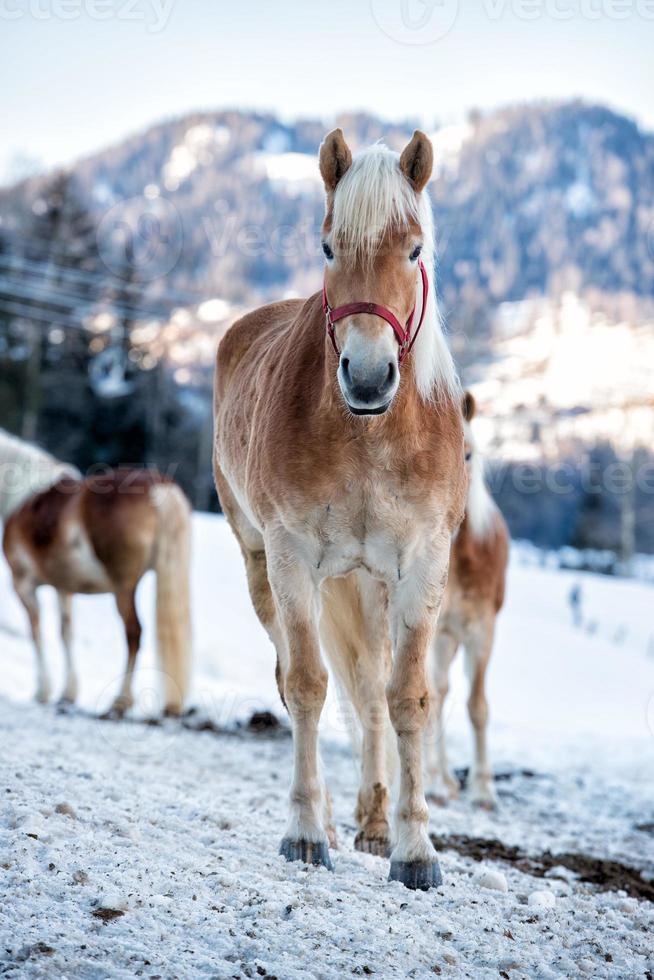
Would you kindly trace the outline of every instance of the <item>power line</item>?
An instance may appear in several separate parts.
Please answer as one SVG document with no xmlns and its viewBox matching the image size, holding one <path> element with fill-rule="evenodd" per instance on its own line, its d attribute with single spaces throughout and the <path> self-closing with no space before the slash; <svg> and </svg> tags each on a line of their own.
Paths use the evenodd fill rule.
<svg viewBox="0 0 654 980">
<path fill-rule="evenodd" d="M 17 260 L 0 255 L 0 267 L 9 272 L 25 273 L 29 276 L 41 276 L 50 280 L 55 280 L 55 285 L 59 285 L 58 280 L 87 287 L 101 286 L 108 291 L 120 289 L 124 291 L 128 289 L 142 293 L 143 289 L 142 284 L 124 282 L 114 275 L 113 280 L 108 276 L 100 273 L 83 272 L 56 265 L 55 263 L 35 262 L 21 258 Z M 180 294 L 167 292 L 157 297 L 172 307 L 182 305 Z"/>
<path fill-rule="evenodd" d="M 67 254 L 79 260 L 80 254 L 78 250 L 57 241 L 51 243 L 28 238 L 19 234 L 12 234 L 12 238 L 18 238 L 29 245 L 33 245 L 38 251 L 48 259 L 59 253 L 63 255 Z M 206 293 L 198 293 L 181 290 L 167 291 L 168 296 L 178 298 L 178 302 L 195 303 L 202 303 L 207 297 Z M 87 272 L 54 263 L 56 268 L 64 274 L 69 273 L 82 276 L 96 276 L 100 278 L 105 278 L 101 273 Z M 51 261 L 43 262 L 39 259 L 25 259 L 24 260 L 33 264 L 50 265 Z M 143 289 L 143 283 L 126 283 L 128 288 Z M 117 280 L 121 277 L 107 267 L 107 274 L 113 275 Z M 23 260 L 23 255 L 18 255 L 15 257 Z"/>
<path fill-rule="evenodd" d="M 0 254 L 0 266 L 12 271 L 20 272 L 25 271 L 29 274 L 46 275 L 85 285 L 103 284 L 107 285 L 110 281 L 108 275 L 102 272 L 86 271 L 62 266 L 55 263 L 30 260 L 21 256 L 9 256 Z M 139 285 L 134 283 L 120 282 L 123 288 L 135 288 Z"/>
<path fill-rule="evenodd" d="M 59 326 L 66 325 L 74 329 L 83 330 L 88 329 L 82 320 L 76 321 L 68 314 L 60 314 L 55 311 L 49 311 L 24 305 L 6 300 L 0 297 L 0 310 L 14 316 L 23 317 L 26 319 L 32 319 L 42 320 L 49 323 L 53 326 Z"/>
<path fill-rule="evenodd" d="M 127 319 L 134 320 L 157 319 L 167 319 L 171 311 L 155 311 L 124 306 L 106 297 L 90 297 L 67 293 L 59 293 L 57 290 L 32 284 L 22 284 L 0 275 L 0 292 L 12 298 L 31 300 L 37 303 L 43 302 L 51 306 L 60 307 L 70 310 L 75 310 L 81 305 L 90 308 L 105 305 L 113 312 Z"/>
</svg>

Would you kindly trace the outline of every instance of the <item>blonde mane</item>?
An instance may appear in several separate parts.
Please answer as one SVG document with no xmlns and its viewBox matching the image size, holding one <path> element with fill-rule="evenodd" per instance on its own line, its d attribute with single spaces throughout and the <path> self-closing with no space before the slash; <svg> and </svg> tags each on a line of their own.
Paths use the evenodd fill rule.
<svg viewBox="0 0 654 980">
<path fill-rule="evenodd" d="M 356 256 L 365 261 L 375 255 L 387 227 L 406 226 L 412 221 L 421 226 L 424 242 L 422 256 L 429 280 L 429 293 L 423 325 L 413 347 L 412 358 L 416 383 L 420 396 L 426 401 L 437 399 L 441 394 L 459 400 L 460 388 L 452 357 L 446 342 L 436 297 L 434 278 L 435 250 L 433 218 L 431 204 L 426 189 L 420 195 L 413 189 L 399 168 L 399 155 L 382 144 L 376 144 L 355 156 L 351 165 L 336 187 L 333 200 L 332 232 Z M 422 297 L 421 282 L 416 281 L 416 319 L 420 317 Z"/>
<path fill-rule="evenodd" d="M 66 475 L 79 478 L 79 471 L 74 467 L 59 461 L 45 451 L 13 436 L 0 428 L 0 519 L 5 519 L 30 497 L 53 484 Z"/>
<path fill-rule="evenodd" d="M 485 468 L 484 459 L 477 447 L 470 423 L 465 421 L 466 438 L 471 450 L 471 456 L 469 464 L 469 481 L 466 508 L 466 515 L 469 527 L 474 538 L 483 539 L 488 535 L 493 526 L 497 508 L 486 484 L 484 472 Z"/>
</svg>

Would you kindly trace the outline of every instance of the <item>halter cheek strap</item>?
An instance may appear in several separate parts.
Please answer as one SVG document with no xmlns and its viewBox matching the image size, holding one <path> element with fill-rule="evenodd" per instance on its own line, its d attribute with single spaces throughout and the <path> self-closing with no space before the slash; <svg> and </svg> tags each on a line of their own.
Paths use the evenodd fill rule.
<svg viewBox="0 0 654 980">
<path fill-rule="evenodd" d="M 378 304 L 370 302 L 355 302 L 332 309 L 328 302 L 325 283 L 323 284 L 322 301 L 325 314 L 327 331 L 336 354 L 340 357 L 340 353 L 336 341 L 334 327 L 337 322 L 348 316 L 358 313 L 365 313 L 378 316 L 386 321 L 392 327 L 399 344 L 399 364 L 401 365 L 411 350 L 423 323 L 426 311 L 429 285 L 427 273 L 423 261 L 418 261 L 422 284 L 422 305 L 419 322 L 412 336 L 411 330 L 416 310 L 415 304 L 404 328 L 400 322 L 390 310 Z"/>
</svg>

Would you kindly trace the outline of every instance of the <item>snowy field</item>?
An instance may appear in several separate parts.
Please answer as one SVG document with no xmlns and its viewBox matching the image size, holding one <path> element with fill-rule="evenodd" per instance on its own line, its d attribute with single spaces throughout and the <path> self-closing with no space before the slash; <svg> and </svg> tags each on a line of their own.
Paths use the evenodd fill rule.
<svg viewBox="0 0 654 980">
<path fill-rule="evenodd" d="M 118 687 L 124 657 L 121 627 L 110 596 L 75 599 L 76 650 L 83 710 L 69 716 L 31 703 L 34 668 L 23 615 L 0 565 L 0 976 L 12 977 L 124 978 L 215 977 L 494 977 L 653 977 L 654 875 L 654 656 L 651 585 L 539 568 L 528 552 L 515 551 L 489 682 L 490 738 L 500 803 L 497 813 L 477 812 L 465 799 L 431 810 L 431 829 L 440 841 L 444 886 L 423 895 L 386 881 L 389 862 L 353 851 L 357 767 L 348 748 L 342 709 L 333 697 L 323 713 L 323 751 L 339 837 L 334 873 L 286 864 L 276 853 L 284 827 L 291 766 L 291 740 L 282 732 L 251 733 L 236 724 L 267 707 L 286 722 L 273 680 L 274 654 L 250 607 L 238 549 L 222 519 L 196 515 L 193 566 L 195 673 L 191 702 L 199 708 L 187 726 L 209 721 L 224 733 L 191 731 L 173 720 L 156 727 L 139 722 L 157 709 L 152 625 L 153 581 L 145 580 L 138 600 L 146 630 L 137 681 L 136 721 L 112 724 L 93 717 L 108 707 Z M 447 710 L 452 762 L 461 770 L 470 762 L 464 679 L 458 664 Z M 63 667 L 53 594 L 41 591 L 47 642 L 55 689 L 62 685 Z M 584 628 L 573 628 L 566 598 L 574 581 L 582 586 Z"/>
</svg>

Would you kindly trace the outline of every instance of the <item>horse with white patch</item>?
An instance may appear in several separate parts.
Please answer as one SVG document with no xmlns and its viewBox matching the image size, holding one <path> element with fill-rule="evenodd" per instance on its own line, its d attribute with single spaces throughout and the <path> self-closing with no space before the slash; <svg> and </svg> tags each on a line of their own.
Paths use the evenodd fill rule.
<svg viewBox="0 0 654 980">
<path fill-rule="evenodd" d="M 324 290 L 306 300 L 288 300 L 260 308 L 235 323 L 219 344 L 215 384 L 215 479 L 221 502 L 243 552 L 253 605 L 277 650 L 279 687 L 293 726 L 294 764 L 289 821 L 280 848 L 285 858 L 331 867 L 328 845 L 333 839 L 329 800 L 318 758 L 318 724 L 328 685 L 320 645 L 356 708 L 362 731 L 362 773 L 357 809 L 357 849 L 386 856 L 390 848 L 387 722 L 390 714 L 399 753 L 400 781 L 389 876 L 411 888 L 429 888 L 442 882 L 438 861 L 427 831 L 428 811 L 423 790 L 422 741 L 431 710 L 426 661 L 446 582 L 451 536 L 463 518 L 466 482 L 459 387 L 439 319 L 432 280 L 434 249 L 431 207 L 425 189 L 432 170 L 432 147 L 425 135 L 417 131 L 400 156 L 379 144 L 353 158 L 340 130 L 333 131 L 322 143 L 319 163 L 327 194 L 323 229 Z"/>
<path fill-rule="evenodd" d="M 442 708 L 449 688 L 448 676 L 452 662 L 460 645 L 464 646 L 466 671 L 470 684 L 468 710 L 474 736 L 474 759 L 468 780 L 473 804 L 492 809 L 497 803 L 487 746 L 488 707 L 485 690 L 486 673 L 493 647 L 496 618 L 503 605 L 509 549 L 509 530 L 484 481 L 483 459 L 475 442 L 471 422 L 475 414 L 475 401 L 470 392 L 465 393 L 463 405 L 466 457 L 469 479 L 465 518 L 452 543 L 450 559 L 450 572 L 433 648 L 434 722 L 428 736 L 430 759 L 428 793 L 442 803 L 458 795 L 459 784 L 448 766 Z"/>
<path fill-rule="evenodd" d="M 121 689 L 111 710 L 118 716 L 132 705 L 132 678 L 142 633 L 135 605 L 136 586 L 148 569 L 156 570 L 157 645 L 163 678 L 166 709 L 172 713 L 181 713 L 187 688 L 190 656 L 189 570 L 190 506 L 180 488 L 152 470 L 119 470 L 83 479 L 76 469 L 0 429 L 0 518 L 4 521 L 3 549 L 12 573 L 14 588 L 28 615 L 36 655 L 37 677 L 36 699 L 45 703 L 52 693 L 41 636 L 37 588 L 45 583 L 57 589 L 61 618 L 61 633 L 66 659 L 66 680 L 61 702 L 75 703 L 78 687 L 72 652 L 72 594 L 113 593 L 126 631 L 128 655 Z"/>
</svg>

